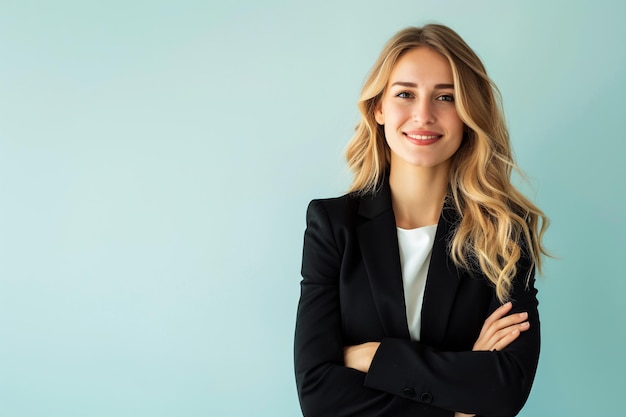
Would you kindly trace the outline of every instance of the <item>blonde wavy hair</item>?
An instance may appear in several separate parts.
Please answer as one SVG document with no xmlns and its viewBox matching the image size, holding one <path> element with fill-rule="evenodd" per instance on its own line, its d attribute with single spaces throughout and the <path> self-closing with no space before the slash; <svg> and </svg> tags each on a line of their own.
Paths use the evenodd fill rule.
<svg viewBox="0 0 626 417">
<path fill-rule="evenodd" d="M 535 268 L 541 273 L 542 256 L 548 254 L 541 241 L 549 222 L 544 213 L 511 184 L 512 170 L 519 171 L 513 160 L 508 131 L 504 120 L 499 90 L 489 78 L 481 60 L 456 32 L 443 25 L 431 24 L 421 27 L 409 27 L 399 32 L 388 41 L 364 83 L 358 103 L 361 117 L 346 151 L 347 162 L 354 175 L 349 191 L 358 194 L 374 193 L 390 166 L 390 150 L 385 140 L 384 127 L 377 124 L 374 114 L 384 94 L 394 65 L 403 54 L 414 48 L 426 46 L 446 57 L 451 66 L 455 88 L 456 109 L 465 126 L 465 135 L 461 146 L 453 157 L 449 177 L 449 198 L 460 215 L 460 221 L 456 226 L 450 247 L 451 256 L 456 265 L 470 271 L 480 270 L 495 285 L 497 297 L 502 302 L 508 301 L 519 261 L 530 262 L 529 272 Z"/>
</svg>

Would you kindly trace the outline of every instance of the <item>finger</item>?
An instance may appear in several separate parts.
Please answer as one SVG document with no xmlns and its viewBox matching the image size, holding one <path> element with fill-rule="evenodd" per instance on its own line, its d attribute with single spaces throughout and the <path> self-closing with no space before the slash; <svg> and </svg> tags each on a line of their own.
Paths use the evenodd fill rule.
<svg viewBox="0 0 626 417">
<path fill-rule="evenodd" d="M 498 332 L 491 342 L 492 342 L 493 349 L 489 350 L 501 350 L 509 345 L 518 338 L 521 333 L 527 331 L 530 327 L 530 322 L 523 322 L 525 323 L 518 324 L 514 326 L 511 326 Z"/>
<path fill-rule="evenodd" d="M 528 330 L 530 325 L 528 321 L 521 323 L 509 326 L 498 331 L 493 335 L 492 340 L 494 344 L 511 333 L 511 332 L 518 331 L 522 332 Z"/>
<path fill-rule="evenodd" d="M 512 333 L 521 332 L 528 330 L 529 326 L 529 322 L 523 322 L 525 323 L 516 324 L 500 330 L 492 334 L 482 345 L 487 350 L 492 350 L 495 348 L 503 348 L 510 343 L 505 341 L 510 339 Z"/>
<path fill-rule="evenodd" d="M 501 318 L 494 322 L 489 324 L 485 323 L 486 328 L 485 326 L 482 333 L 486 337 L 491 337 L 496 333 L 501 330 L 523 322 L 528 319 L 528 314 L 525 312 L 514 314 Z"/>
<path fill-rule="evenodd" d="M 502 329 L 517 324 L 527 321 L 528 317 L 528 312 L 520 312 L 522 313 L 517 313 L 504 317 L 500 319 L 492 325 L 495 328 Z"/>
<path fill-rule="evenodd" d="M 512 307 L 512 302 L 507 302 L 492 312 L 487 318 L 483 324 L 482 329 L 481 327 L 480 337 L 488 337 L 494 332 L 493 325 L 510 311 Z M 495 330 L 502 328 L 499 325 Z"/>
<path fill-rule="evenodd" d="M 511 309 L 512 307 L 512 302 L 508 302 L 499 307 L 485 320 L 485 324 L 494 322 L 505 316 Z"/>
<path fill-rule="evenodd" d="M 511 332 L 510 332 L 504 337 L 497 342 L 494 346 L 493 351 L 500 351 L 507 347 L 509 345 L 518 338 L 520 334 L 519 330 L 515 330 Z"/>
<path fill-rule="evenodd" d="M 505 315 L 510 312 L 513 304 L 509 302 L 496 309 L 487 319 L 484 323 L 478 338 L 474 345 L 473 350 L 492 350 L 494 345 L 506 334 L 508 328 L 516 325 L 528 319 L 528 315 L 526 312 L 511 314 L 507 316 Z"/>
</svg>

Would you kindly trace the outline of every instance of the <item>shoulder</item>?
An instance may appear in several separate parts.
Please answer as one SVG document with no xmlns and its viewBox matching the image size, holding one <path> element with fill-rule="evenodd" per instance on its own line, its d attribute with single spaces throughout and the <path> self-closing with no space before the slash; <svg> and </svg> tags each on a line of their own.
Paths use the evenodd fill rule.
<svg viewBox="0 0 626 417">
<path fill-rule="evenodd" d="M 313 236 L 318 235 L 332 236 L 333 241 L 340 246 L 353 236 L 360 221 L 359 210 L 361 198 L 354 194 L 346 194 L 342 196 L 331 198 L 315 199 L 310 202 L 307 209 L 306 215 L 307 235 Z"/>
<path fill-rule="evenodd" d="M 314 214 L 319 215 L 324 213 L 332 218 L 336 218 L 348 215 L 352 215 L 357 212 L 360 198 L 356 195 L 351 193 L 338 197 L 318 199 L 314 199 L 309 203 L 307 211 L 307 216 Z"/>
<path fill-rule="evenodd" d="M 318 268 L 323 265 L 333 270 L 338 267 L 338 261 L 343 255 L 346 245 L 353 240 L 358 210 L 358 198 L 351 194 L 347 194 L 340 197 L 319 199 L 314 199 L 309 203 L 306 214 L 306 228 L 304 238 L 303 265 L 303 271 Z"/>
<path fill-rule="evenodd" d="M 370 193 L 349 193 L 336 198 L 315 199 L 310 202 L 307 211 L 307 225 L 314 223 L 320 223 L 337 231 L 342 230 L 354 231 L 355 227 L 384 214 L 389 218 L 393 219 L 390 188 L 386 182 L 374 192 Z"/>
</svg>

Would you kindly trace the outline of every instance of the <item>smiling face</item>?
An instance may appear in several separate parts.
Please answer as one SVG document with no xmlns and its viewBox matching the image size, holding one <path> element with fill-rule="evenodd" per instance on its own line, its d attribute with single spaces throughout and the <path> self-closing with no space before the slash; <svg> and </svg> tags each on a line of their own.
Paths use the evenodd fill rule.
<svg viewBox="0 0 626 417">
<path fill-rule="evenodd" d="M 407 52 L 397 61 L 392 71 L 383 96 L 375 112 L 375 118 L 378 124 L 384 125 L 385 138 L 391 150 L 391 165 L 407 164 L 419 167 L 449 169 L 450 159 L 460 147 L 463 136 L 464 125 L 457 112 L 454 100 L 454 90 L 452 70 L 448 61 L 443 55 L 427 47 L 418 47 Z"/>
</svg>

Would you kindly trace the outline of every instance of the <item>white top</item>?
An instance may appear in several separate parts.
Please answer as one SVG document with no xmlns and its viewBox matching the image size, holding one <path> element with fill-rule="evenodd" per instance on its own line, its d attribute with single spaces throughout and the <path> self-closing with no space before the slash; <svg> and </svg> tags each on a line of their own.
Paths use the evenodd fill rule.
<svg viewBox="0 0 626 417">
<path fill-rule="evenodd" d="M 426 280 L 433 246 L 437 227 L 437 224 L 413 229 L 407 229 L 397 228 L 398 241 L 399 245 L 402 274 L 407 320 L 410 336 L 413 341 L 420 341 L 421 321 L 421 313 Z"/>
</svg>

